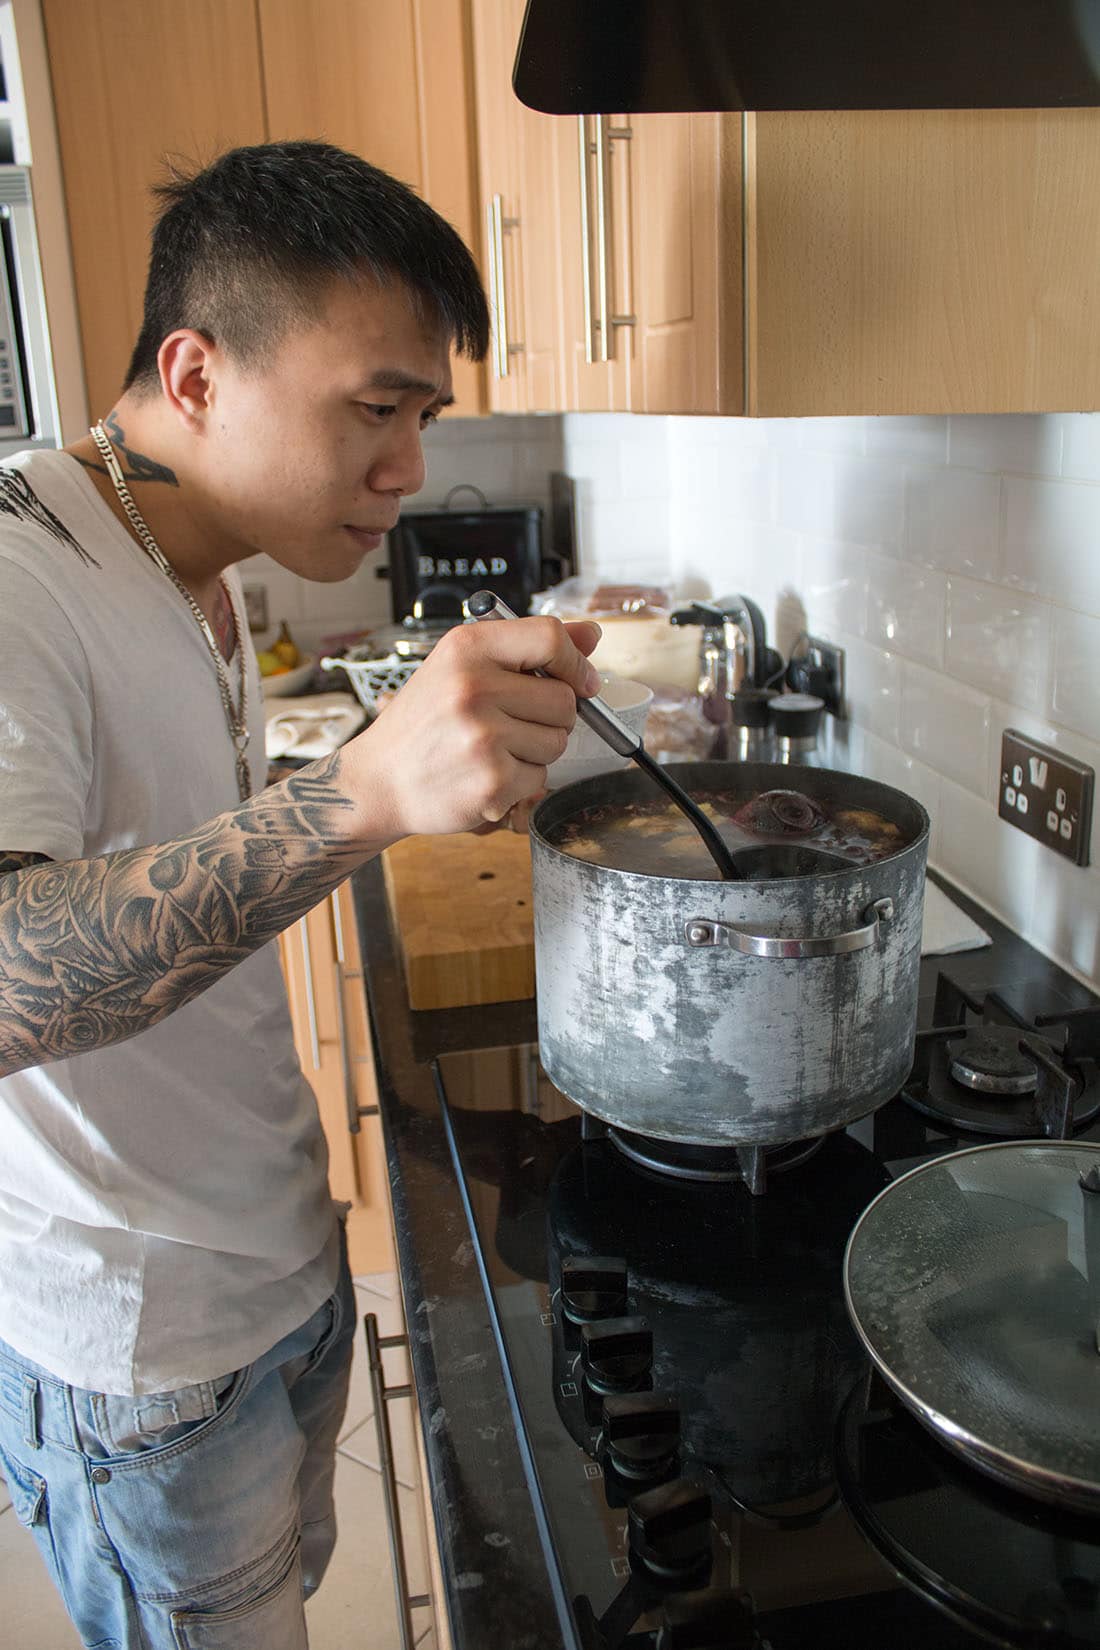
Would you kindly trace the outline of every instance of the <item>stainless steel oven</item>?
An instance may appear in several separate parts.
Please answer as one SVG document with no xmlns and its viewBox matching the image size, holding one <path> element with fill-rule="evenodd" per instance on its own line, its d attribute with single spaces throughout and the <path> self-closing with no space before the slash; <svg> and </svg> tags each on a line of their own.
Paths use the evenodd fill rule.
<svg viewBox="0 0 1100 1650">
<path fill-rule="evenodd" d="M 59 429 L 45 302 L 39 260 L 29 169 L 13 165 L 0 165 L 0 456 L 30 445 L 57 445 Z"/>
</svg>

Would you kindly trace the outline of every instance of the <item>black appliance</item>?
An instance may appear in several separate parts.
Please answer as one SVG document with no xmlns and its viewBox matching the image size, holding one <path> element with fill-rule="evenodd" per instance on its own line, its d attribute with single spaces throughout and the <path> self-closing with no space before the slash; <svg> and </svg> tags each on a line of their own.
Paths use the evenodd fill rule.
<svg viewBox="0 0 1100 1650">
<path fill-rule="evenodd" d="M 519 99 L 538 111 L 564 114 L 707 110 L 748 110 L 1049 107 L 1100 104 L 1100 0 L 906 0 L 529 0 L 512 81 Z"/>
<path fill-rule="evenodd" d="M 1096 1109 L 1100 1008 L 1091 994 L 1025 978 L 979 996 L 966 958 L 951 961 L 923 995 L 921 1043 L 911 1087 L 868 1118 L 770 1164 L 766 1194 L 757 1198 L 702 1150 L 669 1158 L 588 1119 L 548 1082 L 533 1046 L 444 1054 L 436 1063 L 443 1117 L 478 1258 L 551 1573 L 567 1606 L 569 1650 L 687 1650 L 712 1646 L 784 1650 L 977 1650 L 980 1645 L 1062 1650 L 1100 1643 L 1100 1521 L 1037 1503 L 992 1481 L 945 1451 L 872 1377 L 845 1313 L 841 1268 L 848 1235 L 863 1209 L 891 1179 L 929 1158 L 1012 1131 L 1025 1115 L 1036 1133 L 1100 1140 Z M 953 1086 L 968 1128 L 929 1108 L 929 1070 L 937 1104 Z M 990 1053 L 992 1027 L 1011 1055 Z"/>
</svg>

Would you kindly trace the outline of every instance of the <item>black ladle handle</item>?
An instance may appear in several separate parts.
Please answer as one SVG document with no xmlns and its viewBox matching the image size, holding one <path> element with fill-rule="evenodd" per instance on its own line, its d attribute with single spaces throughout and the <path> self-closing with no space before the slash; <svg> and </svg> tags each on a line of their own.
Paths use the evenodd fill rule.
<svg viewBox="0 0 1100 1650">
<path fill-rule="evenodd" d="M 727 846 L 711 821 L 672 777 L 645 751 L 642 738 L 622 722 L 601 697 L 577 699 L 577 714 L 616 754 L 630 758 L 662 788 L 678 806 L 698 832 L 724 880 L 744 880 Z M 467 616 L 476 620 L 513 619 L 517 616 L 490 590 L 481 590 L 470 595 L 464 603 Z M 547 672 L 537 669 L 532 674 L 546 676 Z"/>
</svg>

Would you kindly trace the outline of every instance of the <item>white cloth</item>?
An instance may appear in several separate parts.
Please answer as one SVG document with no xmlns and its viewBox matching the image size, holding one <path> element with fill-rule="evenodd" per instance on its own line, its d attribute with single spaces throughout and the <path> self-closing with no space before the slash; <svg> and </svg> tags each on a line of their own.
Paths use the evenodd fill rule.
<svg viewBox="0 0 1100 1650">
<path fill-rule="evenodd" d="M 990 935 L 968 916 L 928 878 L 925 883 L 924 896 L 921 955 L 943 955 L 985 947 L 993 944 Z"/>
<path fill-rule="evenodd" d="M 121 1043 L 0 1079 L 0 1338 L 71 1384 L 106 1392 L 141 1395 L 215 1378 L 248 1363 L 309 1317 L 335 1286 L 338 1249 L 325 1146 L 315 1101 L 296 1056 L 276 945 L 272 942 L 161 1023 Z M 0 469 L 0 851 L 36 852 L 62 862 L 173 839 L 238 803 L 234 756 L 208 646 L 180 595 L 112 515 L 79 462 L 62 452 L 22 453 Z M 265 780 L 263 707 L 254 656 L 247 642 L 253 787 Z M 65 936 L 57 934 L 57 963 L 66 961 Z M 234 569 L 228 579 L 243 613 Z"/>
</svg>

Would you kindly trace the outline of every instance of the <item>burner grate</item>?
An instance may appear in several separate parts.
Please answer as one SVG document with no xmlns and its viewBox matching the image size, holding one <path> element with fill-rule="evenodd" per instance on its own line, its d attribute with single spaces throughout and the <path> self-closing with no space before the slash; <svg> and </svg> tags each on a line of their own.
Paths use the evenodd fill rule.
<svg viewBox="0 0 1100 1650">
<path fill-rule="evenodd" d="M 915 1110 L 956 1131 L 1000 1139 L 1025 1138 L 1069 1139 L 1100 1116 L 1100 1084 L 1095 1057 L 1100 1050 L 1100 1011 L 1089 1009 L 1039 1016 L 1030 1023 L 995 991 L 976 999 L 943 971 L 938 975 L 932 1027 L 917 1033 L 912 1070 L 901 1096 Z"/>
</svg>

